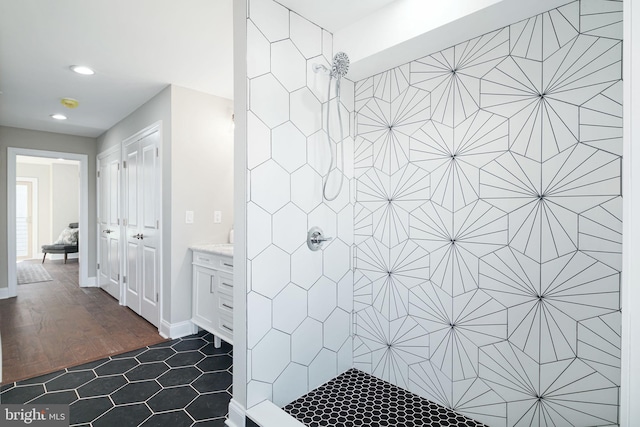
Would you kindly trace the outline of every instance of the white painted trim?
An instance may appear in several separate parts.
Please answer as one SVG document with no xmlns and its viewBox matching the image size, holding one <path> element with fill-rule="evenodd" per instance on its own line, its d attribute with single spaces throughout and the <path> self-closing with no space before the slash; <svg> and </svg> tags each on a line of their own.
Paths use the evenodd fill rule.
<svg viewBox="0 0 640 427">
<path fill-rule="evenodd" d="M 81 287 L 89 286 L 90 281 L 88 275 L 88 210 L 89 206 L 88 181 L 88 155 L 83 154 L 49 151 L 21 148 L 7 147 L 7 246 L 8 266 L 7 277 L 9 297 L 17 297 L 16 256 L 15 213 L 16 193 L 16 157 L 20 155 L 38 157 L 58 158 L 62 156 L 69 160 L 80 161 L 79 231 L 80 246 L 79 251 L 79 283 Z"/>
<path fill-rule="evenodd" d="M 225 424 L 230 427 L 245 427 L 246 421 L 246 408 L 234 399 L 231 399 L 229 403 L 229 414 Z"/>
<path fill-rule="evenodd" d="M 6 299 L 10 297 L 9 290 L 7 287 L 3 287 L 5 288 L 0 288 L 0 299 Z M 1 360 L 0 358 L 0 362 L 1 364 Z"/>
<path fill-rule="evenodd" d="M 247 260 L 247 241 L 246 237 L 247 223 L 247 202 L 248 198 L 247 185 L 247 85 L 247 15 L 247 1 L 233 1 L 234 61 L 234 120 L 234 214 L 234 300 L 233 321 L 234 325 L 233 380 L 233 398 L 240 407 L 246 407 L 247 399 Z"/>
<path fill-rule="evenodd" d="M 176 323 L 172 324 L 164 320 L 160 320 L 159 334 L 165 338 L 169 338 L 174 339 L 194 334 L 198 331 L 198 327 L 189 320 Z"/>
<path fill-rule="evenodd" d="M 260 426 L 265 427 L 304 427 L 304 424 L 301 423 L 296 419 L 268 400 L 265 400 L 246 411 L 246 415 Z"/>
<path fill-rule="evenodd" d="M 623 263 L 621 299 L 622 307 L 621 387 L 620 404 L 620 426 L 625 427 L 634 427 L 640 424 L 640 367 L 637 362 L 640 358 L 640 292 L 638 286 L 640 279 L 640 266 L 638 262 L 640 255 L 640 224 L 635 220 L 640 214 L 640 174 L 638 170 L 640 163 L 640 150 L 635 139 L 640 138 L 640 124 L 635 116 L 640 115 L 640 54 L 632 48 L 633 45 L 640 46 L 640 31 L 632 31 L 640 25 L 640 8 L 631 1 L 626 1 L 624 5 L 623 19 L 624 31 L 623 56 L 623 75 L 624 97 L 623 131 L 624 139 L 622 183 L 623 191 Z"/>
</svg>

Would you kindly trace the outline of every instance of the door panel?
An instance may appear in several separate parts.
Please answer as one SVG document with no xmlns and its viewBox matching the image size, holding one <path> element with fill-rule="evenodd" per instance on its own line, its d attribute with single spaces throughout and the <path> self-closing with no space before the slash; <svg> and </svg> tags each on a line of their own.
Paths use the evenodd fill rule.
<svg viewBox="0 0 640 427">
<path fill-rule="evenodd" d="M 157 131 L 125 146 L 125 150 L 127 161 L 125 172 L 126 179 L 125 186 L 127 208 L 126 228 L 127 240 L 127 306 L 155 325 L 159 325 L 159 313 L 157 300 L 159 279 L 158 221 L 158 201 L 160 177 L 159 173 L 157 151 L 159 136 Z"/>
<path fill-rule="evenodd" d="M 120 212 L 120 152 L 115 152 L 99 160 L 99 166 L 98 190 L 100 194 L 98 211 L 99 215 L 99 247 L 100 253 L 98 258 L 100 266 L 98 273 L 100 286 L 116 299 L 120 300 L 120 226 L 119 222 Z"/>
</svg>

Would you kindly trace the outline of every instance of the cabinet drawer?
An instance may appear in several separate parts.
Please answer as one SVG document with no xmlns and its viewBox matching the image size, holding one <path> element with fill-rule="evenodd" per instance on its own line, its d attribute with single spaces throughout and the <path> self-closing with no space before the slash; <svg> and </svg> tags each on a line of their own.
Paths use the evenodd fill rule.
<svg viewBox="0 0 640 427">
<path fill-rule="evenodd" d="M 192 260 L 193 264 L 211 268 L 222 271 L 233 272 L 233 258 L 231 257 L 222 256 L 204 252 L 194 251 Z"/>
<path fill-rule="evenodd" d="M 218 288 L 217 288 L 219 292 L 230 296 L 231 298 L 233 295 L 233 275 L 228 273 L 222 272 L 218 272 L 218 281 L 217 279 Z"/>
<path fill-rule="evenodd" d="M 199 265 L 201 266 L 215 268 L 215 261 L 216 255 L 211 254 L 193 251 L 193 264 Z"/>
<path fill-rule="evenodd" d="M 226 315 L 221 313 L 218 317 L 218 330 L 224 333 L 224 334 L 228 334 L 231 338 L 233 335 L 233 323 L 232 316 Z"/>
<path fill-rule="evenodd" d="M 225 314 L 232 318 L 233 314 L 233 300 L 230 296 L 220 293 L 216 297 L 218 313 Z"/>
</svg>

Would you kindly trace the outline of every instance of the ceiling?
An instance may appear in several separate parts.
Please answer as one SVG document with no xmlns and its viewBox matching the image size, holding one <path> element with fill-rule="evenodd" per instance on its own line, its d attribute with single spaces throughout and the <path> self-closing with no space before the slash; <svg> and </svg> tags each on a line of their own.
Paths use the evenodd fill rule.
<svg viewBox="0 0 640 427">
<path fill-rule="evenodd" d="M 134 111 L 168 85 L 172 84 L 227 98 L 233 98 L 232 0 L 54 0 L 5 0 L 0 3 L 0 125 L 90 137 L 97 137 Z M 388 4 L 393 0 L 279 0 L 282 4 L 333 32 Z M 81 76 L 70 71 L 69 66 L 78 64 L 90 66 L 97 72 L 92 76 Z M 77 99 L 80 106 L 72 110 L 62 106 L 59 101 L 65 97 Z M 62 121 L 53 120 L 49 115 L 63 112 L 69 119 Z"/>
<path fill-rule="evenodd" d="M 5 0 L 0 3 L 0 125 L 93 137 L 98 136 L 135 110 L 170 83 L 203 92 L 229 98 L 233 96 L 232 0 L 93 0 L 89 1 L 71 0 Z M 81 76 L 70 71 L 69 66 L 74 64 L 88 65 L 96 70 L 94 76 Z M 69 111 L 59 103 L 62 97 L 76 98 L 80 103 L 78 108 Z M 58 112 L 65 114 L 69 120 L 55 122 L 49 115 Z"/>
</svg>

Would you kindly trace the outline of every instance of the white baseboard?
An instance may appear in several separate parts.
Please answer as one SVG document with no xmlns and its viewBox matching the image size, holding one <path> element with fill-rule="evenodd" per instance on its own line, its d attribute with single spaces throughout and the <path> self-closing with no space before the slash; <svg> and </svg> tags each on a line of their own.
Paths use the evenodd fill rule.
<svg viewBox="0 0 640 427">
<path fill-rule="evenodd" d="M 246 411 L 246 415 L 259 425 L 263 427 L 305 427 L 303 424 L 270 401 L 269 400 L 265 400 L 260 403 L 252 407 Z"/>
<path fill-rule="evenodd" d="M 161 320 L 159 332 L 162 337 L 174 339 L 190 335 L 196 333 L 198 329 L 193 323 L 189 320 L 172 324 L 163 320 Z"/>
<path fill-rule="evenodd" d="M 6 299 L 10 297 L 9 291 L 8 287 L 4 287 L 6 288 L 0 288 L 0 299 Z"/>
<path fill-rule="evenodd" d="M 97 277 L 88 277 L 83 279 L 81 284 L 79 285 L 82 287 L 99 287 Z"/>
<path fill-rule="evenodd" d="M 225 422 L 226 425 L 230 427 L 245 427 L 246 423 L 246 409 L 239 403 L 235 399 L 231 399 L 229 403 L 229 414 L 228 418 Z"/>
</svg>

